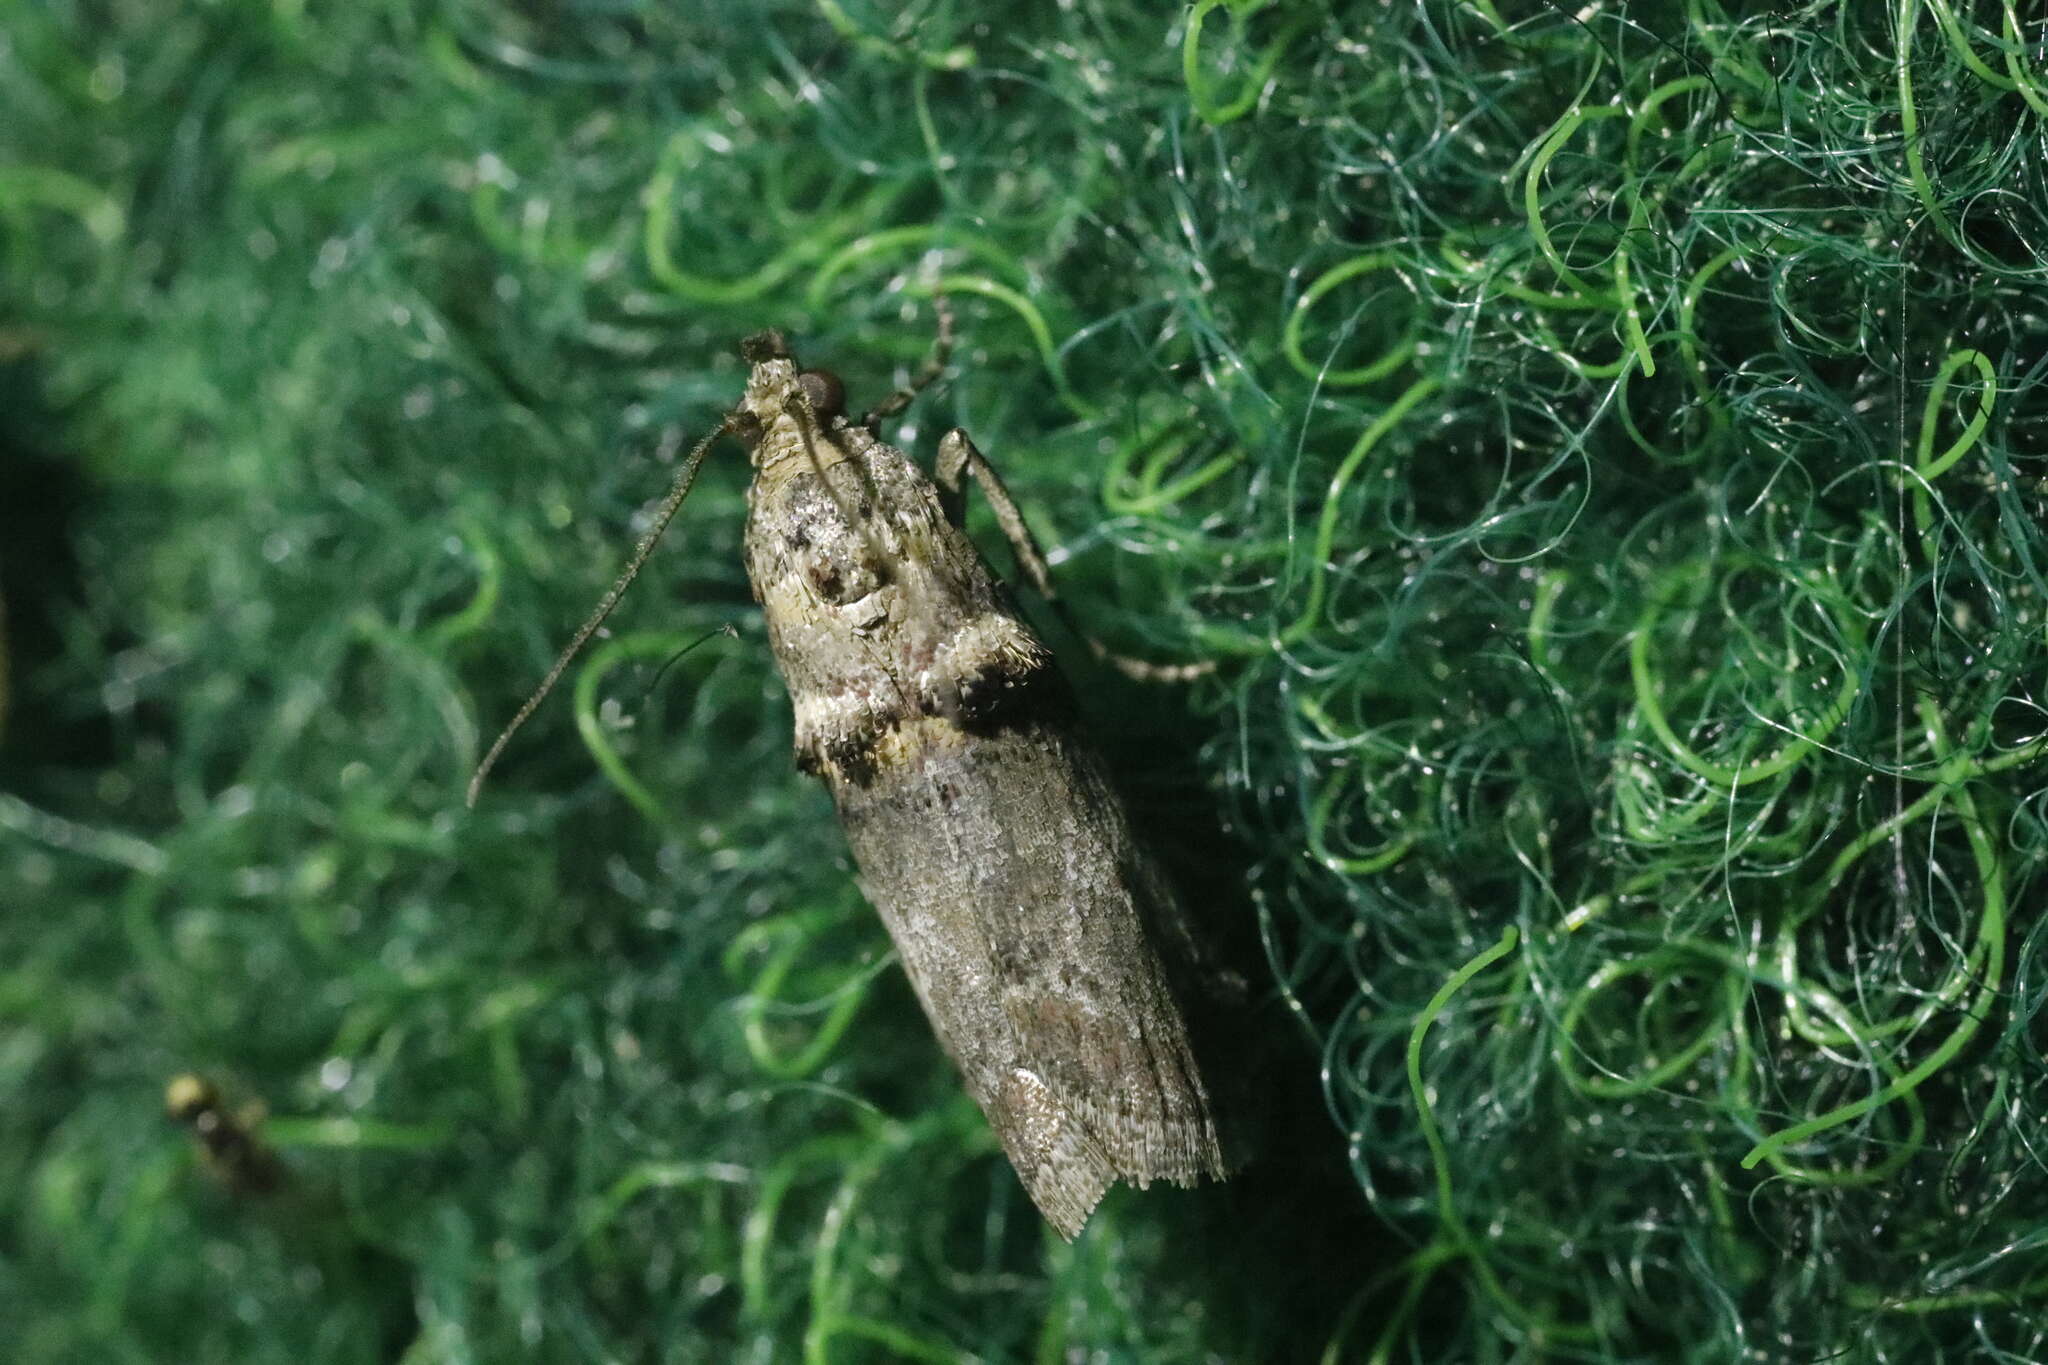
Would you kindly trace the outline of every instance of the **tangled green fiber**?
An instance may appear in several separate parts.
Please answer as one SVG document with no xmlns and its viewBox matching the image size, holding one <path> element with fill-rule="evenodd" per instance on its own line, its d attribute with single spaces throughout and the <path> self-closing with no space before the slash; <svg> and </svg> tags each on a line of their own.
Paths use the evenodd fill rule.
<svg viewBox="0 0 2048 1365">
<path fill-rule="evenodd" d="M 2013 0 L 1787 4 L 1201 1 L 1175 11 L 1105 0 L 994 9 L 943 0 L 389 5 L 0 1 L 0 571 L 9 662 L 0 798 L 0 1311 L 11 1360 L 1872 1361 L 2048 1359 L 2048 927 L 2048 577 L 2048 29 Z M 737 394 L 736 337 L 772 325 L 876 398 L 923 359 L 940 293 L 960 317 L 954 367 L 896 431 L 915 450 L 962 424 L 1007 475 L 1088 627 L 1127 652 L 1218 667 L 1166 693 L 1081 675 L 1129 785 L 1222 938 L 1247 930 L 1261 1159 L 1226 1187 L 1115 1195 L 1071 1248 L 1046 1233 L 959 1090 L 854 887 L 824 794 L 789 765 L 789 721 L 737 560 L 744 460 L 718 458 L 570 696 L 527 732 L 473 815 L 459 801 L 477 752 L 612 574 L 676 459 Z M 260 1103 L 291 1188 L 240 1199 L 158 1111 L 165 1081 L 193 1069 Z"/>
</svg>

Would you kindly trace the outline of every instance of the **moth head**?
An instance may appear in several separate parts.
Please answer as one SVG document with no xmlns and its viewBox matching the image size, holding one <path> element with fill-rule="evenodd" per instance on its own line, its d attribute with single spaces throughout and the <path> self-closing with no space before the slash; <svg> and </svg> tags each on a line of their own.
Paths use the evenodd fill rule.
<svg viewBox="0 0 2048 1365">
<path fill-rule="evenodd" d="M 792 403 L 796 380 L 796 365 L 782 334 L 771 330 L 748 337 L 741 345 L 741 354 L 750 367 L 742 398 L 733 414 L 732 429 L 751 446 Z"/>
<path fill-rule="evenodd" d="M 788 417 L 826 427 L 844 414 L 844 385 L 834 373 L 824 370 L 799 370 L 782 333 L 770 329 L 747 338 L 741 345 L 741 355 L 751 367 L 743 398 L 729 419 L 732 432 L 754 447 L 778 421 Z"/>
<path fill-rule="evenodd" d="M 740 345 L 741 355 L 749 365 L 756 365 L 775 360 L 788 360 L 792 358 L 785 338 L 779 330 L 767 329 L 745 338 Z"/>
</svg>

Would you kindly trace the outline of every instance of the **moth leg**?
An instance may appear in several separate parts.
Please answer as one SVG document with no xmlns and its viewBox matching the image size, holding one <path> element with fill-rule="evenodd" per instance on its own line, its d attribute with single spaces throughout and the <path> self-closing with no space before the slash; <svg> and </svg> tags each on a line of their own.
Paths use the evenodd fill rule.
<svg viewBox="0 0 2048 1365">
<path fill-rule="evenodd" d="M 1096 657 L 1135 680 L 1159 682 L 1186 681 L 1213 670 L 1211 661 L 1181 665 L 1162 665 L 1115 653 L 1079 626 L 1053 584 L 1046 558 L 1002 480 L 964 431 L 954 428 L 941 439 L 933 473 L 944 511 L 955 524 L 964 526 L 965 480 L 971 475 L 994 514 L 1026 578 L 1067 627 L 1086 644 Z"/>
<path fill-rule="evenodd" d="M 897 390 L 888 398 L 868 411 L 861 420 L 861 424 L 871 430 L 881 421 L 904 410 L 915 397 L 941 375 L 949 362 L 954 342 L 954 317 L 948 301 L 942 293 L 933 296 L 937 327 L 932 351 L 918 372 L 907 385 Z"/>
</svg>

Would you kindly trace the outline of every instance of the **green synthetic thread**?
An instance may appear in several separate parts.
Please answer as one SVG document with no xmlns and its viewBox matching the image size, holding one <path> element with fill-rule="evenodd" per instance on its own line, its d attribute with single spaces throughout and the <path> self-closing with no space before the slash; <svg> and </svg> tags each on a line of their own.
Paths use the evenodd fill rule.
<svg viewBox="0 0 2048 1365">
<path fill-rule="evenodd" d="M 1200 57 L 1201 34 L 1206 16 L 1218 7 L 1227 8 L 1230 21 L 1230 44 L 1242 47 L 1252 18 L 1268 8 L 1273 0 L 1196 0 L 1186 18 L 1182 44 L 1182 77 L 1196 115 L 1213 127 L 1239 120 L 1255 106 L 1290 44 L 1311 25 L 1311 16 L 1301 13 L 1288 21 L 1260 53 L 1242 80 L 1242 88 L 1236 96 L 1224 101 L 1202 67 Z"/>
<path fill-rule="evenodd" d="M 860 52 L 887 60 L 912 63 L 937 71 L 955 71 L 974 66 L 977 60 L 976 50 L 972 44 L 959 44 L 948 48 L 932 49 L 872 34 L 861 28 L 837 0 L 815 0 L 819 11 L 834 31 L 851 42 Z"/>
<path fill-rule="evenodd" d="M 1520 938 L 1518 927 L 1509 925 L 1496 943 L 1470 958 L 1453 973 L 1422 1010 L 1410 1032 L 1405 1055 L 1410 1094 L 1415 1105 L 1417 1125 L 1430 1152 L 1433 1167 L 1438 1226 L 1437 1242 L 1450 1255 L 1469 1264 L 1483 1288 L 1501 1309 L 1543 1339 L 1578 1342 L 1597 1339 L 1591 1328 L 1543 1319 L 1500 1282 L 1484 1243 L 1474 1238 L 1458 1210 L 1452 1178 L 1449 1154 L 1422 1076 L 1421 1048 L 1427 1031 L 1473 978 L 1514 950 Z M 1436 1264 L 1426 1266 L 1422 1279 L 1435 1272 Z"/>
<path fill-rule="evenodd" d="M 531 1115 L 530 1094 L 519 1059 L 516 1026 L 537 1007 L 555 1001 L 558 990 L 535 982 L 524 982 L 498 990 L 487 996 L 473 1012 L 474 1021 L 484 1035 L 490 1076 L 499 1111 L 515 1121 L 524 1121 Z"/>
<path fill-rule="evenodd" d="M 859 1134 L 813 1139 L 786 1152 L 777 1162 L 759 1175 L 756 1199 L 742 1226 L 739 1264 L 743 1315 L 757 1319 L 765 1316 L 772 1298 L 769 1252 L 783 1204 L 799 1177 L 815 1171 L 840 1171 L 863 1159 L 878 1131 L 885 1132 L 894 1126 L 877 1117 L 864 1115 L 868 1119 Z"/>
<path fill-rule="evenodd" d="M 688 647 L 691 638 L 674 632 L 642 632 L 614 638 L 591 651 L 578 672 L 572 695 L 572 711 L 579 736 L 606 778 L 648 821 L 673 829 L 677 823 L 664 802 L 631 771 L 611 739 L 606 721 L 599 714 L 599 689 L 606 675 L 619 665 L 636 660 L 665 659 Z"/>
<path fill-rule="evenodd" d="M 1721 400 L 1708 382 L 1708 373 L 1698 349 L 1697 328 L 1699 306 L 1708 284 L 1717 273 L 1743 257 L 1739 248 L 1730 248 L 1715 255 L 1691 276 L 1681 296 L 1677 325 L 1677 341 L 1688 379 L 1709 414 L 1715 436 L 1719 437 L 1727 429 L 1728 417 Z"/>
<path fill-rule="evenodd" d="M 1929 485 L 1975 447 L 1992 417 L 1997 394 L 1996 372 L 1990 360 L 1980 352 L 1964 348 L 1949 355 L 1934 378 L 1923 411 L 1916 449 L 1914 471 L 1919 476 L 1913 490 L 1915 524 L 1924 542 L 1931 530 L 1932 514 Z M 1982 382 L 1976 411 L 1951 445 L 1938 456 L 1932 453 L 1936 429 L 1951 380 L 1966 365 L 1975 365 Z"/>
<path fill-rule="evenodd" d="M 984 276 L 946 275 L 928 285 L 906 284 L 906 292 L 928 297 L 938 294 L 956 295 L 969 294 L 982 296 L 1004 305 L 1016 313 L 1029 332 L 1041 362 L 1059 397 L 1076 416 L 1088 421 L 1101 416 L 1101 407 L 1077 394 L 1070 385 L 1062 355 L 1043 313 L 1027 294 Z"/>
<path fill-rule="evenodd" d="M 1960 754 L 1943 761 L 1931 789 L 1890 817 L 1869 827 L 1844 847 L 1821 876 L 1803 911 L 1795 912 L 1778 934 L 1777 955 L 1780 972 L 1788 982 L 1796 982 L 1796 932 L 1804 923 L 1821 913 L 1831 892 L 1862 855 L 1936 809 L 1959 787 L 1983 774 L 1984 766 Z M 1806 1016 L 1799 1003 L 1799 991 L 1788 991 L 1788 1023 L 1805 1039 L 1823 1047 L 1862 1045 L 1897 1033 L 1915 1031 L 1939 1012 L 1948 1009 L 1979 976 L 1990 944 L 1981 929 L 1969 952 L 1941 988 L 1929 995 L 1916 1010 L 1881 1024 L 1858 1021 L 1853 1029 L 1827 1029 Z"/>
<path fill-rule="evenodd" d="M 1898 0 L 1894 30 L 1901 135 L 1909 182 L 1924 209 L 1942 235 L 1953 241 L 1957 236 L 1954 226 L 1941 206 L 1925 167 L 1923 140 L 1915 98 L 1911 67 L 1912 42 L 1916 16 L 1923 0 Z"/>
<path fill-rule="evenodd" d="M 1794 1162 L 1780 1148 L 1763 1153 L 1763 1159 L 1775 1174 L 1796 1183 L 1834 1189 L 1848 1189 L 1881 1186 L 1922 1152 L 1926 1133 L 1926 1113 L 1916 1090 L 1909 1087 L 1895 1097 L 1906 1112 L 1905 1131 L 1888 1144 L 1888 1154 L 1881 1160 L 1859 1168 L 1831 1168 Z M 1788 1001 L 1798 997 L 1807 1008 L 1838 1020 L 1865 1062 L 1889 1085 L 1898 1083 L 1900 1070 L 1871 1046 L 1874 1041 L 1856 1038 L 1853 1020 L 1845 1006 L 1826 993 L 1802 981 L 1768 982 L 1780 988 Z M 1763 1126 L 1753 1103 L 1744 1094 L 1730 1102 L 1755 1132 Z"/>
<path fill-rule="evenodd" d="M 906 1330 L 875 1319 L 835 1313 L 813 1317 L 811 1330 L 806 1339 L 806 1360 L 830 1361 L 829 1346 L 834 1339 L 843 1337 L 872 1342 L 887 1348 L 890 1359 L 927 1361 L 937 1365 L 951 1365 L 976 1359 L 942 1342 L 915 1335 Z"/>
<path fill-rule="evenodd" d="M 674 242 L 677 215 L 674 203 L 679 187 L 706 155 L 704 134 L 693 129 L 676 133 L 666 145 L 644 190 L 642 249 L 649 272 L 661 287 L 684 302 L 728 306 L 762 299 L 812 263 L 869 216 L 885 193 L 872 190 L 865 199 L 836 212 L 820 212 L 811 233 L 790 233 L 790 245 L 747 274 L 734 279 L 721 279 L 681 268 L 676 261 Z"/>
<path fill-rule="evenodd" d="M 1962 30 L 1958 18 L 1948 0 L 1926 0 L 1927 7 L 1931 10 L 1955 53 L 1971 73 L 1995 88 L 2009 91 L 2018 89 L 2018 82 L 2008 76 L 2002 76 L 1993 70 L 1979 58 Z"/>
<path fill-rule="evenodd" d="M 367 1118 L 311 1118 L 291 1116 L 271 1116 L 264 1119 L 262 1131 L 265 1140 L 281 1150 L 318 1149 L 349 1151 L 428 1152 L 449 1147 L 457 1137 L 454 1125 L 444 1122 L 408 1123 Z"/>
<path fill-rule="evenodd" d="M 1438 391 L 1439 381 L 1429 377 L 1414 382 L 1365 428 L 1336 470 L 1328 484 L 1313 543 L 1307 602 L 1295 620 L 1279 632 L 1277 639 L 1283 647 L 1304 638 L 1319 623 L 1326 595 L 1326 579 L 1345 491 L 1382 440 L 1406 419 L 1411 411 Z"/>
<path fill-rule="evenodd" d="M 68 172 L 45 166 L 0 166 L 0 204 L 12 209 L 33 205 L 55 209 L 74 216 L 99 243 L 112 243 L 126 231 L 126 216 L 118 201 L 91 183 Z"/>
<path fill-rule="evenodd" d="M 1598 297 L 1553 294 L 1513 280 L 1500 277 L 1497 273 L 1483 276 L 1486 290 L 1535 307 L 1559 312 L 1606 312 L 1612 309 L 1612 300 L 1603 295 Z M 1459 275 L 1482 276 L 1486 268 L 1462 254 L 1452 242 L 1440 244 L 1438 255 Z M 1508 264 L 1504 262 L 1497 266 L 1497 271 L 1504 271 Z"/>
<path fill-rule="evenodd" d="M 33 806 L 11 793 L 0 792 L 0 830 L 16 837 L 26 847 L 35 843 L 127 869 L 142 876 L 141 886 L 166 871 L 165 851 L 148 841 L 120 831 L 79 824 Z"/>
<path fill-rule="evenodd" d="M 1647 213 L 1639 196 L 1632 200 L 1629 223 L 1615 251 L 1615 294 L 1621 300 L 1625 342 L 1636 367 L 1645 378 L 1655 377 L 1656 367 L 1649 340 L 1643 329 L 1639 297 L 1630 280 L 1630 238 L 1645 233 Z"/>
<path fill-rule="evenodd" d="M 578 266 L 594 252 L 597 243 L 580 239 L 573 230 L 561 222 L 551 202 L 542 198 L 528 198 L 517 227 L 507 220 L 504 200 L 508 191 L 518 182 L 515 173 L 501 168 L 488 175 L 479 170 L 470 197 L 472 217 L 488 241 L 506 255 L 518 257 L 538 265 L 561 268 Z"/>
<path fill-rule="evenodd" d="M 908 1332 L 844 1313 L 838 1306 L 844 1296 L 843 1281 L 837 1274 L 837 1262 L 853 1208 L 864 1190 L 882 1169 L 957 1122 L 953 1111 L 940 1110 L 912 1124 L 887 1124 L 882 1141 L 869 1143 L 843 1173 L 821 1222 L 810 1269 L 810 1319 L 803 1337 L 803 1358 L 811 1365 L 829 1365 L 832 1338 L 845 1333 L 891 1342 L 917 1359 L 952 1360 L 959 1356 L 941 1343 L 925 1340 Z M 920 1173 L 929 1180 L 930 1171 Z"/>
<path fill-rule="evenodd" d="M 425 28 L 420 37 L 421 49 L 429 68 L 445 79 L 449 85 L 469 95 L 478 95 L 489 91 L 490 83 L 480 68 L 462 53 L 459 36 L 452 29 L 436 24 Z"/>
<path fill-rule="evenodd" d="M 1519 939 L 1519 929 L 1511 925 L 1504 929 L 1498 941 L 1467 960 L 1449 977 L 1420 1012 L 1410 1032 L 1405 1056 L 1409 1089 L 1415 1105 L 1418 1127 L 1432 1155 L 1438 1219 L 1456 1244 L 1469 1246 L 1470 1238 L 1458 1216 L 1447 1149 L 1435 1119 L 1422 1073 L 1421 1048 L 1428 1030 L 1466 984 L 1484 970 L 1513 951 Z"/>
<path fill-rule="evenodd" d="M 1391 835 L 1377 848 L 1362 855 L 1339 855 L 1331 850 L 1328 839 L 1330 821 L 1337 800 L 1356 779 L 1356 769 L 1339 768 L 1331 777 L 1317 796 L 1311 810 L 1309 829 L 1309 846 L 1314 856 L 1329 870 L 1347 875 L 1370 875 L 1383 871 L 1401 859 L 1414 845 L 1416 836 L 1406 833 Z"/>
<path fill-rule="evenodd" d="M 1846 671 L 1832 703 L 1823 710 L 1811 733 L 1798 732 L 1772 756 L 1731 765 L 1709 761 L 1680 739 L 1664 712 L 1649 650 L 1657 624 L 1670 606 L 1670 585 L 1677 579 L 1697 580 L 1702 565 L 1687 565 L 1671 570 L 1651 595 L 1651 600 L 1639 617 L 1629 646 L 1629 666 L 1638 708 L 1644 720 L 1671 755 L 1691 771 L 1718 788 L 1733 788 L 1778 777 L 1800 763 L 1843 723 L 1862 688 L 1862 679 L 1852 671 Z M 1862 648 L 1861 630 L 1846 612 L 1832 619 L 1857 652 Z"/>
<path fill-rule="evenodd" d="M 1392 1359 L 1392 1353 L 1400 1344 L 1402 1334 L 1412 1321 L 1422 1295 L 1437 1270 L 1458 1260 L 1462 1253 L 1442 1242 L 1433 1242 L 1406 1259 L 1391 1275 L 1400 1274 L 1403 1281 L 1402 1298 L 1388 1318 L 1366 1359 L 1369 1365 L 1383 1365 Z M 1335 1365 L 1347 1358 L 1336 1353 L 1342 1339 L 1335 1339 L 1322 1358 L 1322 1365 Z"/>
<path fill-rule="evenodd" d="M 1958 787 L 1952 793 L 1982 887 L 1983 903 L 1979 934 L 1987 946 L 1978 988 L 1960 1023 L 1932 1053 L 1876 1093 L 1779 1131 L 1759 1141 L 1741 1161 L 1746 1170 L 1759 1161 L 1859 1117 L 1880 1106 L 1907 1095 L 1948 1066 L 1971 1041 L 1987 1017 L 2002 987 L 2005 944 L 2005 911 L 2003 874 L 1996 846 L 1979 819 L 1968 787 Z M 1940 759 L 1947 756 L 1947 744 L 1939 714 L 1932 702 L 1922 699 L 1916 706 Z"/>
<path fill-rule="evenodd" d="M 1550 162 L 1579 128 L 1589 121 L 1622 116 L 1628 111 L 1609 107 L 1588 108 L 1573 107 L 1536 143 L 1524 174 L 1523 189 L 1523 208 L 1531 241 L 1562 282 L 1575 293 L 1603 311 L 1616 307 L 1620 301 L 1613 293 L 1596 287 L 1571 269 L 1553 242 L 1544 222 L 1542 208 L 1542 177 Z"/>
<path fill-rule="evenodd" d="M 2004 21 L 2003 35 L 2005 40 L 2002 45 L 2008 73 L 2014 87 L 2037 115 L 2048 116 L 2048 88 L 2036 81 L 2035 74 L 2022 66 L 2021 57 L 2028 48 L 2021 35 L 2014 0 L 2004 0 L 2002 13 Z"/>
<path fill-rule="evenodd" d="M 917 251 L 965 251 L 1003 273 L 1014 287 L 1028 284 L 1027 273 L 1013 254 L 991 239 L 975 233 L 914 225 L 865 234 L 848 243 L 823 260 L 810 275 L 806 293 L 807 306 L 822 311 L 832 298 L 833 288 L 840 276 L 860 265 L 890 260 Z"/>
<path fill-rule="evenodd" d="M 1315 365 L 1304 353 L 1301 333 L 1309 309 L 1335 287 L 1361 275 L 1392 268 L 1396 260 L 1390 253 L 1374 252 L 1359 256 L 1325 271 L 1308 285 L 1290 312 L 1282 331 L 1281 349 L 1297 372 L 1328 387 L 1348 387 L 1368 384 L 1385 377 L 1402 366 L 1414 352 L 1420 323 L 1412 297 L 1406 334 L 1377 359 L 1367 365 L 1338 369 Z"/>
<path fill-rule="evenodd" d="M 1643 1059 L 1649 1069 L 1633 1075 L 1589 1074 L 1581 1069 L 1579 1058 L 1586 1053 L 1575 1037 L 1579 1024 L 1600 993 L 1619 982 L 1635 976 L 1661 977 L 1652 983 L 1652 995 L 1680 978 L 1683 971 L 1667 974 L 1667 969 L 1689 961 L 1713 961 L 1713 957 L 1696 957 L 1693 946 L 1682 942 L 1635 959 L 1611 960 L 1569 995 L 1557 1023 L 1556 1063 L 1567 1082 L 1582 1093 L 1609 1101 L 1661 1088 L 1685 1073 L 1727 1035 L 1744 1000 L 1740 989 L 1748 984 L 1744 978 L 1726 970 L 1720 974 L 1720 988 L 1715 992 L 1718 1009 L 1702 1022 L 1695 1036 L 1688 1040 L 1641 1037 Z M 1655 1001 L 1645 999 L 1646 1012 Z"/>
<path fill-rule="evenodd" d="M 751 1170 L 731 1163 L 687 1161 L 647 1161 L 631 1167 L 600 1194 L 592 1197 L 584 1207 L 573 1232 L 566 1234 L 557 1245 L 541 1257 L 543 1264 L 556 1264 L 574 1252 L 584 1242 L 605 1232 L 643 1192 L 723 1186 L 745 1188 L 754 1182 Z"/>
<path fill-rule="evenodd" d="M 462 544 L 476 568 L 477 585 L 469 601 L 456 611 L 433 625 L 428 632 L 427 643 L 430 650 L 442 650 L 482 629 L 492 618 L 498 608 L 503 588 L 503 561 L 487 532 L 476 523 L 465 523 L 460 532 Z"/>
<path fill-rule="evenodd" d="M 1848 1286 L 1849 1303 L 1860 1311 L 1894 1313 L 1906 1315 L 1927 1315 L 1970 1309 L 2019 1306 L 2048 1294 L 2048 1277 L 2042 1277 L 2010 1290 L 1963 1290 L 1937 1294 L 1898 1297 L 1861 1285 Z"/>
<path fill-rule="evenodd" d="M 1104 469 L 1100 496 L 1105 507 L 1118 516 L 1139 516 L 1154 513 L 1181 502 L 1244 464 L 1247 453 L 1239 446 L 1210 459 L 1168 481 L 1166 476 L 1199 441 L 1200 432 L 1188 422 L 1169 422 L 1118 443 Z M 1134 474 L 1132 468 L 1142 455 L 1143 463 Z"/>
<path fill-rule="evenodd" d="M 1697 463 L 1711 447 L 1711 437 L 1683 453 L 1670 451 L 1659 445 L 1641 429 L 1631 405 L 1631 382 L 1640 371 L 1638 366 L 1625 367 L 1617 379 L 1615 398 L 1617 416 L 1632 443 L 1646 455 L 1669 468 L 1683 468 Z"/>
<path fill-rule="evenodd" d="M 1571 583 L 1571 574 L 1565 570 L 1551 569 L 1543 572 L 1538 579 L 1525 629 L 1525 637 L 1532 664 L 1541 671 L 1550 668 L 1549 652 L 1551 628 L 1558 601 Z"/>
<path fill-rule="evenodd" d="M 1623 376 L 1639 363 L 1639 358 L 1624 345 L 1623 353 L 1613 361 L 1591 362 L 1581 359 L 1558 333 L 1550 319 L 1540 312 L 1532 316 L 1531 323 L 1543 345 L 1540 349 L 1573 375 L 1581 380 L 1611 380 Z"/>
<path fill-rule="evenodd" d="M 891 955 L 858 968 L 816 1001 L 790 1005 L 780 999 L 780 992 L 820 932 L 846 922 L 844 912 L 835 910 L 807 912 L 752 926 L 735 935 L 722 958 L 729 978 L 748 982 L 748 988 L 737 1004 L 749 1055 L 760 1070 L 779 1081 L 797 1079 L 814 1074 L 838 1046 L 866 998 L 867 988 L 878 974 L 895 962 Z M 769 1035 L 768 1022 L 771 1010 L 779 1017 L 817 1011 L 822 1005 L 823 1017 L 809 1038 L 793 1052 L 779 1049 Z M 748 972 L 747 961 L 765 949 L 769 950 L 757 971 Z"/>
<path fill-rule="evenodd" d="M 1652 117 L 1664 103 L 1680 95 L 1696 91 L 1711 91 L 1714 85 L 1706 76 L 1694 75 L 1668 81 L 1652 90 L 1637 103 L 1628 128 L 1625 154 L 1627 164 L 1633 167 L 1638 165 L 1641 139 L 1649 127 Z"/>
</svg>

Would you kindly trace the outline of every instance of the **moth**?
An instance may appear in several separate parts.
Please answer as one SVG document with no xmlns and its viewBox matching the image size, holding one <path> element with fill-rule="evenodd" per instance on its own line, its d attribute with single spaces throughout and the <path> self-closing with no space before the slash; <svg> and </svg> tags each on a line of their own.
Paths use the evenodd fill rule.
<svg viewBox="0 0 2048 1365">
<path fill-rule="evenodd" d="M 1228 1174 L 1210 1095 L 1157 944 L 1180 911 L 1168 882 L 1139 840 L 1101 759 L 1081 732 L 1073 690 L 961 527 L 968 478 L 984 492 L 1034 588 L 1057 603 L 1045 561 L 997 474 L 961 429 L 942 437 L 932 477 L 874 432 L 942 367 L 947 330 L 942 312 L 941 345 L 926 373 L 857 423 L 846 415 L 843 384 L 830 371 L 801 369 L 779 332 L 761 332 L 741 345 L 750 370 L 741 402 L 691 454 L 625 571 L 479 768 L 470 797 L 505 744 L 615 605 L 681 502 L 711 442 L 730 432 L 752 455 L 743 557 L 794 712 L 795 762 L 829 787 L 866 896 L 882 917 L 926 1015 L 1042 1215 L 1072 1240 L 1113 1181 L 1194 1183 Z"/>
</svg>

